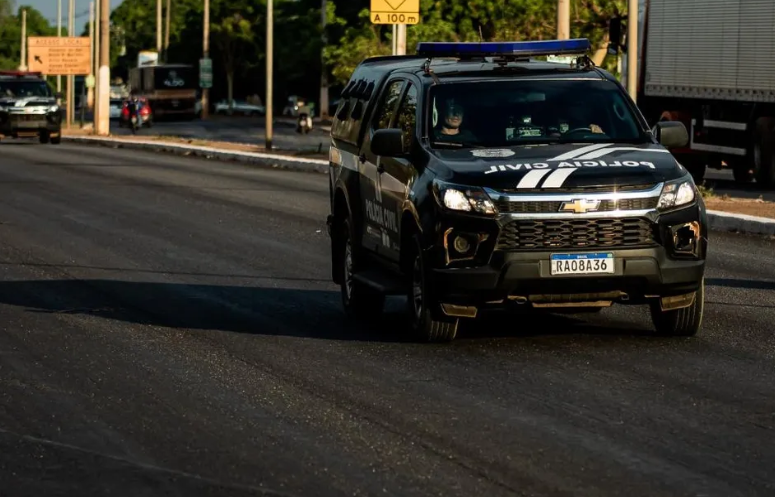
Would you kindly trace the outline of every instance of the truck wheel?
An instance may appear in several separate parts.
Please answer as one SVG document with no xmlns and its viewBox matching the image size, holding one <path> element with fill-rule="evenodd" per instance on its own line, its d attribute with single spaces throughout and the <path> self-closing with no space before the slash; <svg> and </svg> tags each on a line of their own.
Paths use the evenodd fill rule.
<svg viewBox="0 0 775 497">
<path fill-rule="evenodd" d="M 652 320 L 658 334 L 669 336 L 687 337 L 696 335 L 700 328 L 702 320 L 704 308 L 704 278 L 697 291 L 693 305 L 682 309 L 666 311 L 662 311 L 659 302 L 652 303 L 650 308 Z"/>
<path fill-rule="evenodd" d="M 372 318 L 381 314 L 384 306 L 385 296 L 358 281 L 354 280 L 353 275 L 362 268 L 353 243 L 354 238 L 351 219 L 347 219 L 341 224 L 339 249 L 341 260 L 340 266 L 342 271 L 340 284 L 342 302 L 345 313 L 349 318 L 356 319 Z"/>
<path fill-rule="evenodd" d="M 425 342 L 446 342 L 454 340 L 456 336 L 459 322 L 458 318 L 451 318 L 443 314 L 440 304 L 434 296 L 434 291 L 428 280 L 419 237 L 415 236 L 412 247 L 412 266 L 411 283 L 409 287 L 407 304 L 410 323 L 413 333 L 421 340 Z"/>
<path fill-rule="evenodd" d="M 39 143 L 44 144 L 48 144 L 50 140 L 50 136 L 48 132 L 44 131 L 40 133 L 39 138 Z"/>
<path fill-rule="evenodd" d="M 742 183 L 747 183 L 751 182 L 754 178 L 754 169 L 744 161 L 737 164 L 731 164 L 735 181 Z"/>
<path fill-rule="evenodd" d="M 763 118 L 757 121 L 754 139 L 754 175 L 757 182 L 764 188 L 775 188 L 775 142 L 775 125 L 773 119 L 769 118 Z"/>
</svg>

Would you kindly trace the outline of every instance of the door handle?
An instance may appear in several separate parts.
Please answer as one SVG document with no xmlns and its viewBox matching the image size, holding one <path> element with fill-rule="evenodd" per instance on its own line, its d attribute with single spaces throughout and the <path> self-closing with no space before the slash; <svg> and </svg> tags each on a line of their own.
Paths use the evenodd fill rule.
<svg viewBox="0 0 775 497">
<path fill-rule="evenodd" d="M 359 159 L 361 163 L 365 163 L 366 161 L 367 160 L 365 155 L 361 155 L 360 154 Z"/>
<path fill-rule="evenodd" d="M 380 163 L 377 168 L 377 172 L 381 174 L 382 173 L 384 173 L 385 169 L 384 165 Z"/>
</svg>

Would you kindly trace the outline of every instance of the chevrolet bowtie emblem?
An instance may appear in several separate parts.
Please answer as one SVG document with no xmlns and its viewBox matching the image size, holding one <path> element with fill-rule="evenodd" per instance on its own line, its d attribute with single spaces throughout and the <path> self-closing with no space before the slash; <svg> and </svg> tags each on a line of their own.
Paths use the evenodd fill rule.
<svg viewBox="0 0 775 497">
<path fill-rule="evenodd" d="M 560 212 L 571 212 L 579 214 L 597 210 L 599 208 L 600 202 L 599 200 L 575 199 L 570 202 L 563 202 L 560 208 Z"/>
</svg>

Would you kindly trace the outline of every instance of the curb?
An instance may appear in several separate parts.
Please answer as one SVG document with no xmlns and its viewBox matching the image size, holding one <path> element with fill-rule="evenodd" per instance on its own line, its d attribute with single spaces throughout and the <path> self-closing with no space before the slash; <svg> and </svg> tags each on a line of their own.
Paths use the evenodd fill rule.
<svg viewBox="0 0 775 497">
<path fill-rule="evenodd" d="M 63 140 L 75 143 L 99 145 L 117 148 L 148 150 L 171 153 L 176 155 L 195 156 L 226 161 L 233 161 L 274 168 L 310 172 L 327 173 L 329 164 L 326 160 L 288 156 L 277 154 L 239 151 L 230 151 L 206 146 L 179 144 L 168 142 L 148 140 L 135 140 L 131 141 L 111 138 L 88 136 L 71 136 L 63 135 Z"/>
<path fill-rule="evenodd" d="M 707 212 L 710 228 L 712 230 L 743 233 L 756 235 L 775 236 L 775 219 L 719 211 L 709 210 Z"/>
</svg>

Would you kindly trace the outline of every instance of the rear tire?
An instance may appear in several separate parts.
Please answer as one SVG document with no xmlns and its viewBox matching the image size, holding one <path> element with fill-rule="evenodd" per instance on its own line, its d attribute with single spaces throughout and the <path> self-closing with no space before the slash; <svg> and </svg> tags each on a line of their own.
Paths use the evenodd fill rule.
<svg viewBox="0 0 775 497">
<path fill-rule="evenodd" d="M 456 338 L 459 323 L 459 319 L 449 317 L 443 314 L 440 304 L 436 298 L 432 284 L 428 281 L 427 272 L 419 238 L 415 236 L 411 247 L 412 251 L 411 275 L 407 303 L 407 311 L 412 331 L 419 340 L 426 342 L 449 342 Z"/>
<path fill-rule="evenodd" d="M 701 327 L 704 309 L 704 278 L 696 293 L 694 301 L 690 306 L 682 309 L 666 311 L 663 312 L 658 301 L 651 304 L 651 317 L 658 334 L 667 336 L 688 337 L 696 335 Z"/>
<path fill-rule="evenodd" d="M 353 275 L 363 268 L 354 245 L 354 233 L 351 220 L 347 218 L 340 226 L 340 236 L 339 250 L 341 274 L 341 296 L 343 308 L 348 318 L 361 320 L 375 318 L 382 314 L 385 300 L 385 296 L 377 291 L 353 279 Z"/>
<path fill-rule="evenodd" d="M 752 165 L 749 165 L 745 162 L 738 164 L 732 164 L 733 175 L 736 182 L 743 183 L 747 183 L 751 182 L 754 178 L 754 169 Z"/>
<path fill-rule="evenodd" d="M 756 125 L 754 141 L 754 175 L 758 184 L 765 188 L 775 188 L 775 142 L 775 120 L 768 118 L 764 118 L 757 121 Z"/>
<path fill-rule="evenodd" d="M 61 133 L 61 129 L 58 133 L 58 135 L 53 137 L 50 137 L 50 143 L 54 145 L 58 145 L 61 144 L 61 140 L 62 138 Z"/>
</svg>

